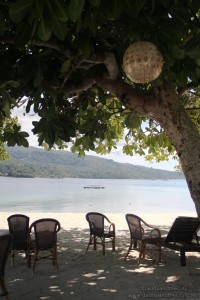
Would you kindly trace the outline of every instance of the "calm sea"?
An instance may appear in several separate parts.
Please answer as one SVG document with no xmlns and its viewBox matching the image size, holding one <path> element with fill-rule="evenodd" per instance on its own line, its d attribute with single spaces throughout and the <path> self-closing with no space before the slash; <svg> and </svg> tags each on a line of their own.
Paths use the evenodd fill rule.
<svg viewBox="0 0 200 300">
<path fill-rule="evenodd" d="M 132 180 L 110 179 L 62 179 L 16 178 L 0 177 L 0 189 L 1 193 L 0 198 L 0 210 L 7 212 L 12 211 L 21 212 L 25 211 L 34 212 L 66 212 L 70 213 L 74 212 L 81 213 L 85 213 L 89 211 L 95 211 L 113 213 L 124 213 L 131 212 L 136 214 L 147 213 L 159 213 L 164 212 L 168 213 L 173 212 L 178 213 L 184 211 L 191 213 L 195 213 L 195 207 L 189 193 L 185 180 Z M 83 188 L 86 186 L 97 186 L 105 187 L 100 189 L 88 188 Z"/>
</svg>

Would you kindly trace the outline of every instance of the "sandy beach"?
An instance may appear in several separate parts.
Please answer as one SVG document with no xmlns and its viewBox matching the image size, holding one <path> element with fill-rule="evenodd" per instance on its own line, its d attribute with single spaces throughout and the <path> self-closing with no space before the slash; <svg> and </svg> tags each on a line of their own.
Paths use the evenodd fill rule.
<svg viewBox="0 0 200 300">
<path fill-rule="evenodd" d="M 95 252 L 91 247 L 86 255 L 85 252 L 89 237 L 89 230 L 88 225 L 85 219 L 85 214 L 80 213 L 61 213 L 57 214 L 53 213 L 34 213 L 22 212 L 30 217 L 30 223 L 40 218 L 46 217 L 50 217 L 58 219 L 62 227 L 58 235 L 58 254 L 59 272 L 51 263 L 51 261 L 43 260 L 37 263 L 34 275 L 31 269 L 27 268 L 25 259 L 23 255 L 16 257 L 15 266 L 11 268 L 10 258 L 8 258 L 5 277 L 7 286 L 12 300 L 61 299 L 99 300 L 106 299 L 124 300 L 131 299 L 200 299 L 200 287 L 199 283 L 200 273 L 200 262 L 199 264 L 200 253 L 186 253 L 186 258 L 187 264 L 184 268 L 180 266 L 180 262 L 179 253 L 165 248 L 162 249 L 162 261 L 160 264 L 157 259 L 157 253 L 152 248 L 147 251 L 147 255 L 138 268 L 137 263 L 138 251 L 132 251 L 127 261 L 123 261 L 129 244 L 129 233 L 124 214 L 106 214 L 109 219 L 116 224 L 116 252 L 112 252 L 110 243 L 106 248 L 106 255 L 102 256 L 101 245 Z M 160 228 L 162 235 L 166 234 L 177 215 L 171 214 L 166 215 L 162 214 L 156 215 L 151 215 L 145 214 L 140 216 L 147 222 Z M 7 223 L 7 217 L 13 213 L 1 212 L 0 226 L 1 232 L 5 232 L 8 228 Z M 185 212 L 181 212 L 180 215 L 189 215 Z"/>
</svg>

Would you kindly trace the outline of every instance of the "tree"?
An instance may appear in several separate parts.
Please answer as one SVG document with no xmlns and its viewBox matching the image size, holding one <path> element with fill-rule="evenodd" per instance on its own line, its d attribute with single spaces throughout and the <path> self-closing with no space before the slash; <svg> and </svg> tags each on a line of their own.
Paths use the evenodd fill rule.
<svg viewBox="0 0 200 300">
<path fill-rule="evenodd" d="M 200 116 L 199 84 L 200 80 L 200 54 L 199 45 L 200 39 L 199 0 L 108 0 L 24 0 L 10 1 L 0 1 L 1 10 L 0 21 L 0 43 L 1 47 L 0 70 L 1 118 L 8 117 L 14 107 L 26 102 L 26 113 L 33 109 L 41 119 L 33 124 L 33 133 L 38 136 L 39 145 L 47 144 L 50 149 L 55 145 L 61 148 L 66 143 L 73 142 L 72 150 L 84 154 L 84 150 L 93 150 L 99 153 L 106 153 L 116 146 L 116 142 L 125 135 L 124 153 L 131 155 L 135 152 L 144 155 L 148 149 L 148 159 L 156 156 L 157 160 L 165 159 L 172 152 L 177 154 L 199 217 L 200 217 Z M 123 67 L 123 56 L 128 46 L 137 41 L 147 41 L 153 43 L 163 55 L 164 63 L 162 72 L 158 78 L 150 82 L 142 84 L 133 82 L 127 77 Z M 11 128 L 2 133 L 2 140 L 11 146 L 16 144 L 27 146 L 25 133 L 21 132 L 18 125 L 12 130 Z"/>
<path fill-rule="evenodd" d="M 1 116 L 0 123 L 0 134 L 1 138 L 2 136 L 4 137 L 0 139 L 0 160 L 7 160 L 9 157 L 9 155 L 6 149 L 6 146 L 4 140 L 6 138 L 8 140 L 7 145 L 12 145 L 18 143 L 16 144 L 20 145 L 28 146 L 28 141 L 24 138 L 29 136 L 29 134 L 25 132 L 20 132 L 19 134 L 19 131 L 21 128 L 20 124 L 18 123 L 18 119 L 17 117 L 13 118 L 9 117 L 5 117 Z M 20 141 L 20 137 L 21 139 L 23 141 Z M 17 139 L 16 141 L 16 137 L 17 135 Z"/>
</svg>

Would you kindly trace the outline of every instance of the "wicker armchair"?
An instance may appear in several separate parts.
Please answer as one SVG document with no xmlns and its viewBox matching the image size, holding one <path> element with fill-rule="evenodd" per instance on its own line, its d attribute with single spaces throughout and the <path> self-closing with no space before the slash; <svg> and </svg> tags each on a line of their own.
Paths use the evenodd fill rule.
<svg viewBox="0 0 200 300">
<path fill-rule="evenodd" d="M 144 220 L 137 216 L 132 214 L 126 214 L 126 221 L 127 221 L 130 233 L 130 245 L 127 252 L 125 257 L 124 260 L 126 260 L 131 250 L 135 250 L 139 244 L 139 253 L 138 264 L 142 263 L 141 262 L 141 258 L 145 258 L 145 255 L 146 245 L 149 244 L 155 245 L 158 252 L 158 257 L 159 263 L 161 260 L 161 234 L 159 229 L 152 226 L 146 223 Z"/>
<path fill-rule="evenodd" d="M 10 216 L 9 216 L 7 220 L 8 221 L 9 233 L 12 234 L 13 238 L 11 249 L 11 265 L 14 266 L 14 260 L 16 255 L 24 252 L 26 256 L 27 259 L 27 253 L 27 247 L 29 223 L 29 217 L 25 215 L 21 214 L 15 214 Z"/>
<path fill-rule="evenodd" d="M 98 249 L 97 248 L 97 244 L 101 244 L 103 249 L 103 255 L 105 255 L 105 244 L 111 242 L 112 244 L 112 251 L 115 251 L 115 224 L 110 221 L 106 216 L 100 213 L 95 212 L 91 212 L 86 214 L 86 220 L 87 220 L 89 224 L 90 232 L 89 242 L 86 250 L 86 254 L 88 250 L 90 245 L 94 245 L 94 250 Z"/>
<path fill-rule="evenodd" d="M 44 219 L 39 219 L 32 223 L 29 230 L 29 263 L 31 267 L 31 256 L 33 256 L 33 264 L 32 268 L 33 272 L 34 273 L 36 265 L 36 262 L 42 259 L 51 259 L 54 266 L 55 265 L 59 270 L 57 259 L 57 234 L 60 229 L 60 223 L 56 219 L 48 218 L 42 218 Z M 40 251 L 44 251 L 43 255 L 39 255 Z"/>
</svg>

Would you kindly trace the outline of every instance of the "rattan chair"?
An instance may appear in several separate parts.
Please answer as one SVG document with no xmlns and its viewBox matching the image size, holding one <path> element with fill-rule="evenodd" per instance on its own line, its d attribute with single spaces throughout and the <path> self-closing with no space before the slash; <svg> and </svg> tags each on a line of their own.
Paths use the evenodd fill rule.
<svg viewBox="0 0 200 300">
<path fill-rule="evenodd" d="M 86 220 L 88 221 L 90 230 L 90 235 L 89 242 L 86 250 L 86 254 L 88 250 L 90 245 L 94 245 L 94 250 L 98 249 L 97 248 L 97 244 L 101 244 L 103 249 L 103 255 L 105 255 L 105 244 L 111 242 L 112 244 L 112 250 L 115 251 L 115 224 L 110 221 L 106 216 L 100 213 L 96 212 L 91 212 L 86 214 Z"/>
<path fill-rule="evenodd" d="M 11 249 L 12 235 L 10 234 L 0 235 L 0 285 L 3 291 L 2 296 L 5 296 L 7 300 L 9 300 L 10 299 L 5 282 L 5 268 L 7 259 L 9 255 Z"/>
<path fill-rule="evenodd" d="M 42 259 L 51 259 L 54 266 L 55 265 L 59 270 L 57 259 L 57 234 L 61 227 L 60 228 L 60 223 L 56 219 L 48 218 L 42 218 L 44 219 L 39 219 L 32 223 L 29 230 L 29 261 L 31 266 L 31 258 L 33 255 L 33 264 L 32 269 L 34 274 L 36 263 L 36 262 Z M 39 255 L 40 251 L 44 251 L 43 255 Z M 47 255 L 47 252 L 51 252 L 49 253 Z"/>
<path fill-rule="evenodd" d="M 11 249 L 11 265 L 14 266 L 14 260 L 16 255 L 23 252 L 25 253 L 27 259 L 27 241 L 28 237 L 29 221 L 29 217 L 25 215 L 21 214 L 15 214 L 10 216 L 9 216 L 7 220 L 10 234 L 12 234 L 13 238 Z"/>
<path fill-rule="evenodd" d="M 127 252 L 125 257 L 124 260 L 126 260 L 131 250 L 136 250 L 139 245 L 139 253 L 138 264 L 142 263 L 141 262 L 141 258 L 145 258 L 145 252 L 147 243 L 148 244 L 155 245 L 158 252 L 158 257 L 159 263 L 161 260 L 161 234 L 159 229 L 152 226 L 148 224 L 142 219 L 139 216 L 131 214 L 126 214 L 126 221 L 127 221 L 130 233 L 130 245 Z"/>
</svg>

